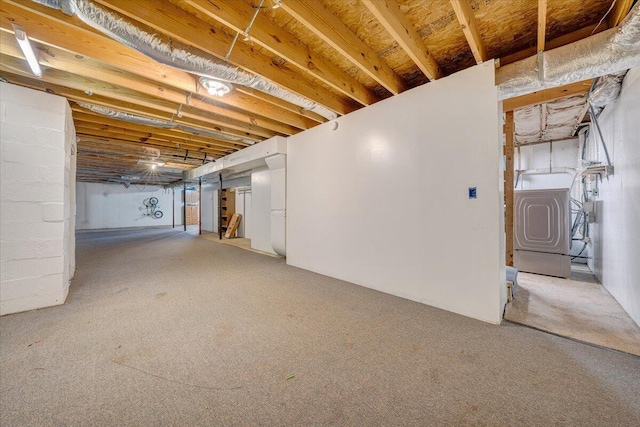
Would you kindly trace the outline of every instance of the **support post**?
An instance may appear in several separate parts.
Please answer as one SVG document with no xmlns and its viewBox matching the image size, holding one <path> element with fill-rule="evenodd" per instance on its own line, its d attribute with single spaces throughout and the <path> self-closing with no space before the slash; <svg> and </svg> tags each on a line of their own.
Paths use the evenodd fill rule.
<svg viewBox="0 0 640 427">
<path fill-rule="evenodd" d="M 186 202 L 187 204 L 186 195 L 186 182 L 183 181 L 183 198 L 182 196 L 183 204 L 183 210 L 182 208 L 183 214 L 183 229 L 186 233 L 187 230 L 186 215 L 186 206 L 187 208 Z"/>
<path fill-rule="evenodd" d="M 172 187 L 172 228 L 175 228 L 175 187 Z"/>
<path fill-rule="evenodd" d="M 504 176 L 505 214 L 506 250 L 506 266 L 513 266 L 514 244 L 513 240 L 514 228 L 514 135 L 515 131 L 514 118 L 514 111 L 507 111 L 505 129 L 506 140 L 504 153 L 506 158 Z"/>
<path fill-rule="evenodd" d="M 198 208 L 199 222 L 198 220 L 199 226 L 199 235 L 202 235 L 202 179 L 200 176 L 199 181 L 199 197 Z"/>
<path fill-rule="evenodd" d="M 223 181 L 222 174 L 220 174 L 219 178 L 220 182 L 218 194 L 218 224 L 219 240 L 222 240 L 222 191 Z"/>
</svg>

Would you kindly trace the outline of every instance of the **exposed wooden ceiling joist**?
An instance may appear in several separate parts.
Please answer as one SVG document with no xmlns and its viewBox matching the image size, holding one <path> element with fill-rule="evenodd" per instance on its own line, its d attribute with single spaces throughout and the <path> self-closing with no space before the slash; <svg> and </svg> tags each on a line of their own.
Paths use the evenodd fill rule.
<svg viewBox="0 0 640 427">
<path fill-rule="evenodd" d="M 631 8 L 633 4 L 634 0 L 616 0 L 612 10 L 609 15 L 608 20 L 608 24 L 610 28 L 617 26 L 626 16 Z"/>
<path fill-rule="evenodd" d="M 538 10 L 537 33 L 537 51 L 541 52 L 545 50 L 545 46 L 547 23 L 546 25 L 547 17 L 547 0 L 538 0 Z"/>
<path fill-rule="evenodd" d="M 583 94 L 588 92 L 591 86 L 592 80 L 585 80 L 582 81 L 559 87 L 538 91 L 525 95 L 504 100 L 503 103 L 503 112 L 511 111 L 533 105 L 541 104 L 569 96 Z"/>
<path fill-rule="evenodd" d="M 376 18 L 398 43 L 407 54 L 430 80 L 434 80 L 442 76 L 439 66 L 425 45 L 423 40 L 418 34 L 415 28 L 401 11 L 395 0 L 362 0 L 364 4 Z"/>
<path fill-rule="evenodd" d="M 94 136 L 109 137 L 126 140 L 143 144 L 155 143 L 168 149 L 182 150 L 205 151 L 211 154 L 222 155 L 229 154 L 230 150 L 214 146 L 206 147 L 201 143 L 194 143 L 186 139 L 180 139 L 175 137 L 171 137 L 158 133 L 152 133 L 133 130 L 128 127 L 118 127 L 111 125 L 100 124 L 78 120 L 74 120 L 77 132 Z"/>
<path fill-rule="evenodd" d="M 163 112 L 172 117 L 182 115 L 180 119 L 186 121 L 190 119 L 198 121 L 203 125 L 213 130 L 229 135 L 257 141 L 274 136 L 276 133 L 253 126 L 247 126 L 218 115 L 196 110 L 192 107 L 185 106 L 181 108 L 178 104 L 131 90 L 94 79 L 49 68 L 44 70 L 40 81 L 92 94 L 84 101 L 91 103 L 94 95 L 98 95 L 102 97 L 133 104 L 139 106 L 140 110 L 153 110 Z M 0 55 L 3 69 L 21 70 L 23 75 L 29 76 L 30 72 L 24 61 L 4 55 Z"/>
<path fill-rule="evenodd" d="M 481 63 L 489 59 L 487 54 L 486 47 L 481 38 L 474 12 L 468 0 L 450 0 L 455 13 L 459 22 L 477 63 Z"/>
<path fill-rule="evenodd" d="M 180 91 L 171 87 L 161 84 L 126 73 L 122 73 L 106 65 L 85 57 L 79 58 L 70 53 L 57 48 L 42 47 L 34 42 L 34 48 L 44 53 L 40 58 L 40 64 L 47 69 L 53 69 L 67 73 L 101 81 L 119 87 L 148 94 L 156 98 L 180 105 L 190 106 L 197 110 L 211 113 L 219 117 L 224 117 L 228 119 L 227 125 L 234 125 L 239 129 L 261 128 L 285 135 L 291 135 L 297 133 L 298 129 L 282 123 L 256 116 L 252 116 L 239 111 L 212 104 L 208 102 L 198 94 L 194 95 Z M 23 59 L 22 53 L 16 42 L 13 34 L 2 30 L 0 34 L 0 52 L 14 58 Z M 269 137 L 268 132 L 260 136 Z"/>
<path fill-rule="evenodd" d="M 156 0 L 152 2 L 132 2 L 128 0 L 98 0 L 99 3 L 131 19 L 139 22 L 171 38 L 187 45 L 192 46 L 220 60 L 224 59 L 233 41 L 233 37 L 215 29 L 212 26 L 165 0 Z M 235 46 L 228 60 L 230 64 L 240 67 L 250 72 L 268 79 L 284 88 L 286 88 L 339 114 L 346 114 L 358 108 L 353 102 L 324 89 L 315 82 L 274 63 L 270 58 L 263 54 L 254 51 L 250 45 L 239 41 Z"/>
<path fill-rule="evenodd" d="M 154 136 L 162 136 L 173 142 L 177 148 L 186 147 L 196 149 L 205 149 L 222 151 L 228 154 L 236 149 L 214 139 L 196 135 L 182 131 L 178 128 L 155 128 L 145 125 L 115 119 L 96 114 L 82 108 L 76 105 L 72 106 L 74 120 L 97 126 L 122 128 L 140 132 L 145 132 L 149 137 Z"/>
<path fill-rule="evenodd" d="M 67 98 L 72 101 L 84 102 L 116 109 L 134 114 L 140 114 L 141 110 L 147 117 L 165 120 L 170 120 L 169 115 L 163 115 L 162 112 L 155 112 L 149 109 L 145 109 L 131 103 L 121 102 L 94 95 L 90 97 L 83 92 L 48 83 L 21 75 L 9 72 L 3 72 L 3 76 L 13 83 L 39 90 L 45 90 L 50 93 L 56 94 Z M 211 145 L 223 148 L 240 149 L 246 147 L 248 144 L 237 141 L 230 141 L 221 139 L 207 138 Z M 207 130 L 207 127 L 200 122 L 183 118 L 174 120 L 175 123 Z M 0 63 L 0 70 L 4 67 Z"/>
<path fill-rule="evenodd" d="M 604 21 L 601 25 L 593 24 L 575 31 L 556 38 L 545 43 L 545 49 L 549 50 L 570 44 L 595 34 L 599 33 L 608 29 L 608 27 Z M 537 51 L 537 45 L 532 47 L 516 52 L 500 58 L 500 65 L 503 66 L 536 55 Z"/>
<path fill-rule="evenodd" d="M 282 3 L 282 8 L 351 62 L 392 93 L 397 94 L 407 89 L 403 80 L 368 46 L 347 28 L 344 23 L 319 2 L 311 0 L 300 0 L 298 1 L 286 1 Z"/>
<path fill-rule="evenodd" d="M 221 105 L 233 107 L 250 115 L 260 116 L 302 129 L 308 129 L 326 120 L 289 103 L 282 101 L 277 108 L 270 102 L 260 99 L 261 93 L 252 90 L 249 95 L 237 90 L 224 97 L 213 97 L 200 89 L 195 77 L 187 73 L 158 63 L 140 53 L 102 35 L 98 34 L 92 29 L 60 12 L 32 2 L 17 3 L 11 0 L 3 0 L 0 10 L 0 26 L 7 31 L 12 31 L 11 22 L 17 22 L 27 28 L 29 37 L 45 45 L 65 50 L 78 57 L 79 62 L 86 57 L 108 64 L 113 68 L 191 93 L 197 93 Z"/>
<path fill-rule="evenodd" d="M 260 0 L 165 0 L 143 1 L 119 0 L 88 0 L 172 46 L 223 64 L 236 32 L 251 27 L 246 41 L 240 36 L 229 57 L 231 65 L 266 78 L 279 87 L 342 114 L 426 82 L 430 69 L 439 67 L 448 74 L 499 55 L 501 65 L 535 55 L 538 50 L 547 50 L 571 43 L 618 24 L 628 12 L 633 0 L 564 0 L 560 3 L 537 0 L 519 2 L 455 0 L 427 2 L 398 0 L 283 0 L 281 9 L 270 9 L 275 0 L 265 0 L 256 20 L 249 25 Z M 328 121 L 322 115 L 292 103 L 292 98 L 281 98 L 240 84 L 224 97 L 214 97 L 201 87 L 196 74 L 161 64 L 73 17 L 31 0 L 0 0 L 0 72 L 10 82 L 63 96 L 70 100 L 80 141 L 78 161 L 79 175 L 83 180 L 116 178 L 129 171 L 164 184 L 180 179 L 177 169 L 187 169 L 274 135 L 291 135 Z M 505 101 L 505 110 L 543 102 L 570 94 L 587 92 L 590 81 Z M 12 22 L 24 26 L 45 74 L 38 80 L 30 73 L 14 40 Z M 79 106 L 82 102 L 177 124 L 168 129 L 142 122 L 117 120 Z M 171 172 L 153 177 L 148 166 L 137 163 L 151 146 L 161 150 L 160 157 L 175 166 Z M 538 15 L 547 23 L 538 31 L 536 19 Z M 247 138 L 246 142 L 232 141 L 228 137 Z M 432 56 L 425 55 L 427 45 Z"/>
<path fill-rule="evenodd" d="M 295 36 L 278 26 L 262 13 L 258 12 L 248 34 L 251 40 L 286 60 L 300 69 L 364 105 L 369 105 L 377 101 L 376 96 L 361 83 L 299 41 Z M 209 0 L 184 0 L 185 3 L 202 13 L 239 33 L 243 34 L 248 24 L 247 19 L 256 13 L 256 7 L 242 1 L 225 2 L 224 7 L 220 7 L 216 3 Z"/>
</svg>

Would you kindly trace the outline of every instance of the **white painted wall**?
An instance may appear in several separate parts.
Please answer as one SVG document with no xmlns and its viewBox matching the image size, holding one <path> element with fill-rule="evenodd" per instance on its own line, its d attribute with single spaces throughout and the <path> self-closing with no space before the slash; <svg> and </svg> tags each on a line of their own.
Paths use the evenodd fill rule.
<svg viewBox="0 0 640 427">
<path fill-rule="evenodd" d="M 254 249 L 275 254 L 271 242 L 271 173 L 268 167 L 253 168 L 251 176 L 251 185 L 252 189 L 251 204 L 251 247 Z"/>
<path fill-rule="evenodd" d="M 175 192 L 175 202 L 172 202 L 174 209 L 174 214 L 175 226 L 182 225 L 184 224 L 184 214 L 183 210 L 184 202 L 184 192 L 182 186 L 177 186 L 173 189 Z M 169 208 L 167 208 L 167 212 L 170 212 L 172 210 Z"/>
<path fill-rule="evenodd" d="M 173 197 L 172 190 L 156 186 L 138 186 L 132 185 L 127 188 L 120 184 L 94 183 L 78 182 L 76 191 L 77 205 L 77 219 L 76 230 L 120 228 L 150 226 L 172 226 L 171 212 L 173 204 Z M 151 197 L 156 197 L 159 201 L 157 209 L 163 212 L 163 217 L 159 219 L 143 216 L 144 208 L 143 201 Z M 181 224 L 182 212 L 181 208 L 182 198 L 182 191 L 176 190 L 176 225 Z"/>
<path fill-rule="evenodd" d="M 492 62 L 488 62 L 414 89 L 339 118 L 336 132 L 327 123 L 288 138 L 287 159 L 287 263 L 292 265 L 493 323 L 500 323 L 505 298 L 503 205 L 501 190 L 501 123 Z M 263 178 L 258 174 L 253 185 L 254 208 L 260 202 L 257 189 Z M 478 199 L 468 200 L 468 187 L 477 186 Z"/>
<path fill-rule="evenodd" d="M 0 137 L 1 145 L 0 168 L 1 172 L 0 187 L 0 315 L 55 305 L 64 303 L 75 267 L 75 240 L 71 231 L 74 213 L 72 202 L 74 198 L 72 187 L 75 180 L 75 132 L 69 106 L 65 98 L 5 83 L 0 83 Z"/>
<path fill-rule="evenodd" d="M 620 97 L 613 103 L 607 106 L 599 118 L 599 122 L 615 169 L 614 174 L 600 183 L 597 201 L 597 221 L 592 227 L 593 246 L 592 251 L 594 259 L 591 265 L 600 281 L 636 322 L 640 326 L 640 83 L 640 67 L 629 71 L 624 81 Z M 589 146 L 598 153 L 595 158 L 606 164 L 606 159 L 598 141 L 594 140 L 596 130 L 591 128 Z"/>
<path fill-rule="evenodd" d="M 251 224 L 250 226 L 252 205 L 251 200 L 252 194 L 250 189 L 236 189 L 236 212 L 242 215 L 242 217 L 237 232 L 237 237 L 251 238 Z"/>
<path fill-rule="evenodd" d="M 555 142 L 551 144 L 547 143 L 521 147 L 515 150 L 514 163 L 515 169 L 528 170 L 536 170 L 534 169 L 547 170 L 552 169 L 553 173 L 525 174 L 521 175 L 517 189 L 521 190 L 570 188 L 579 162 L 579 143 L 577 139 Z M 563 169 L 572 169 L 573 171 L 562 172 Z"/>
</svg>

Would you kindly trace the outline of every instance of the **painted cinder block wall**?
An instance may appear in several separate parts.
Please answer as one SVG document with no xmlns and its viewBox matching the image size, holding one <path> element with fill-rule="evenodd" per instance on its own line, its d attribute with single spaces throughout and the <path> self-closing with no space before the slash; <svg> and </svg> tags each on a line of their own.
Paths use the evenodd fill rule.
<svg viewBox="0 0 640 427">
<path fill-rule="evenodd" d="M 1 176 L 0 185 L 0 265 L 0 315 L 40 308 L 64 303 L 75 268 L 74 202 L 75 164 L 75 132 L 70 108 L 65 98 L 5 83 L 0 83 L 0 142 L 1 146 L 0 163 Z"/>
</svg>

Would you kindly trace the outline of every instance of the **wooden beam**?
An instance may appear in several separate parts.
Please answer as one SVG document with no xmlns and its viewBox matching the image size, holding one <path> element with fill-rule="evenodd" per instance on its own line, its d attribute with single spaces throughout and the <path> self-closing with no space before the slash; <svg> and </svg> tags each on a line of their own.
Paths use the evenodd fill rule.
<svg viewBox="0 0 640 427">
<path fill-rule="evenodd" d="M 177 117 L 179 109 L 181 105 L 150 96 L 144 93 L 134 91 L 93 79 L 72 74 L 49 68 L 43 70 L 43 74 L 40 80 L 44 82 L 66 87 L 84 92 L 102 96 L 106 98 L 138 105 L 141 111 L 147 109 L 161 111 Z M 182 107 L 180 111 L 184 120 L 193 119 L 205 123 L 208 128 L 225 134 L 257 141 L 275 136 L 274 132 L 269 131 L 255 127 L 242 125 L 220 116 L 205 112 L 197 111 L 190 107 Z M 24 61 L 0 53 L 2 68 L 15 70 L 26 76 L 31 75 Z"/>
<path fill-rule="evenodd" d="M 290 33 L 269 19 L 264 12 L 258 12 L 248 34 L 252 41 L 279 56 L 298 68 L 364 105 L 370 105 L 379 99 L 365 86 L 354 78 L 298 40 L 297 36 Z M 190 6 L 199 12 L 242 34 L 248 25 L 247 18 L 254 15 L 256 8 L 243 1 L 229 1 L 216 4 L 208 0 L 184 0 L 184 3 Z"/>
<path fill-rule="evenodd" d="M 615 5 L 608 18 L 608 24 L 610 28 L 612 28 L 620 24 L 620 23 L 626 16 L 630 10 L 633 4 L 633 0 L 616 0 Z"/>
<path fill-rule="evenodd" d="M 549 50 L 569 44 L 588 37 L 592 35 L 606 30 L 608 27 L 604 22 L 599 26 L 594 24 L 556 38 L 546 43 L 545 46 L 546 50 Z M 513 53 L 500 58 L 500 66 L 503 66 L 536 55 L 537 51 L 537 46 L 536 46 Z"/>
<path fill-rule="evenodd" d="M 233 37 L 201 20 L 166 0 L 142 1 L 133 2 L 129 0 L 97 0 L 103 5 L 131 19 L 139 22 L 179 42 L 196 48 L 223 61 L 233 41 Z M 317 103 L 339 114 L 345 114 L 360 108 L 351 101 L 335 94 L 316 82 L 305 78 L 297 72 L 285 67 L 277 66 L 269 56 L 259 53 L 249 43 L 237 42 L 234 48 L 228 62 L 249 72 L 263 77 L 299 95 Z"/>
<path fill-rule="evenodd" d="M 106 137 L 117 137 L 122 139 L 144 143 L 153 142 L 161 145 L 167 148 L 180 149 L 188 149 L 196 151 L 209 151 L 213 154 L 229 154 L 230 150 L 226 148 L 222 148 L 215 146 L 207 146 L 202 143 L 196 143 L 192 142 L 187 139 L 179 139 L 174 137 L 170 137 L 160 134 L 156 134 L 149 132 L 132 130 L 126 127 L 116 127 L 112 125 L 106 125 L 78 120 L 74 120 L 77 132 L 81 132 L 95 136 Z"/>
<path fill-rule="evenodd" d="M 95 94 L 90 96 L 80 90 L 70 89 L 63 86 L 47 83 L 43 81 L 35 79 L 31 76 L 24 76 L 30 73 L 16 74 L 17 70 L 11 70 L 8 72 L 3 72 L 3 76 L 12 83 L 39 90 L 42 90 L 65 97 L 70 100 L 78 102 L 82 102 L 118 110 L 140 116 L 168 121 L 172 119 L 170 114 L 137 105 L 132 103 L 124 102 L 103 97 Z M 174 123 L 201 129 L 207 131 L 212 131 L 211 125 L 200 121 L 183 117 L 181 118 L 174 118 Z M 247 143 L 222 139 L 208 138 L 219 146 L 236 150 L 246 147 Z M 6 68 L 2 60 L 0 63 L 0 69 L 5 70 Z"/>
<path fill-rule="evenodd" d="M 324 123 L 328 121 L 328 119 L 312 111 L 274 96 L 246 86 L 236 86 L 234 90 L 250 99 L 255 98 L 263 102 L 269 107 L 275 110 L 280 110 L 280 109 L 292 112 L 296 115 L 305 116 L 301 118 L 305 120 L 306 130 L 320 123 Z M 286 123 L 291 124 L 291 123 L 281 120 Z M 295 126 L 297 127 L 303 129 L 299 126 Z"/>
<path fill-rule="evenodd" d="M 555 100 L 569 96 L 583 94 L 588 92 L 593 81 L 590 79 L 558 87 L 537 91 L 529 94 L 507 99 L 503 101 L 503 111 L 506 112 L 525 107 Z"/>
<path fill-rule="evenodd" d="M 110 138 L 106 138 L 102 136 L 94 135 L 90 132 L 77 131 L 81 147 L 86 147 L 97 148 L 104 147 L 112 151 L 128 153 L 132 155 L 136 155 L 140 157 L 146 154 L 144 148 L 156 148 L 160 151 L 162 155 L 173 156 L 182 156 L 183 159 L 186 152 L 186 148 L 176 148 L 161 142 L 151 140 L 143 142 L 132 141 L 124 139 Z M 192 152 L 199 155 L 196 157 L 202 157 L 204 152 L 213 157 L 219 157 L 226 154 L 213 150 L 199 151 L 194 149 Z"/>
<path fill-rule="evenodd" d="M 481 38 L 474 13 L 468 0 L 450 0 L 452 6 L 477 63 L 485 62 L 488 58 L 486 47 Z"/>
<path fill-rule="evenodd" d="M 113 128 L 119 128 L 142 132 L 147 132 L 150 137 L 155 136 L 176 142 L 176 145 L 183 146 L 188 146 L 196 149 L 200 148 L 222 150 L 227 154 L 237 150 L 240 147 L 231 147 L 220 140 L 182 131 L 178 128 L 173 129 L 169 128 L 156 128 L 140 124 L 123 121 L 100 115 L 84 109 L 74 104 L 72 107 L 74 121 L 83 123 L 87 126 L 92 125 L 100 127 Z"/>
<path fill-rule="evenodd" d="M 257 115 L 277 121 L 302 129 L 308 129 L 327 119 L 282 100 L 277 106 L 268 101 L 272 96 L 257 91 L 251 95 L 244 94 L 240 87 L 223 97 L 213 97 L 204 90 L 200 91 L 196 79 L 192 75 L 158 63 L 140 53 L 96 32 L 80 22 L 50 8 L 31 2 L 24 4 L 6 0 L 2 0 L 0 10 L 0 27 L 12 32 L 11 22 L 20 23 L 26 29 L 31 40 L 37 41 L 44 45 L 62 49 L 80 57 L 89 57 L 122 71 L 191 93 L 197 93 L 220 105 L 233 107 L 252 115 Z M 264 95 L 266 101 L 260 97 Z"/>
<path fill-rule="evenodd" d="M 513 239 L 514 227 L 514 140 L 515 134 L 514 111 L 506 111 L 506 118 L 505 129 L 506 143 L 505 147 L 506 167 L 504 173 L 504 179 L 505 215 L 506 252 L 506 257 L 505 261 L 507 266 L 513 266 L 513 257 L 514 243 Z"/>
<path fill-rule="evenodd" d="M 394 39 L 430 80 L 434 80 L 442 77 L 442 73 L 437 63 L 433 57 L 429 52 L 422 39 L 417 32 L 416 28 L 409 22 L 398 6 L 396 0 L 361 0 L 364 4 L 390 34 Z"/>
<path fill-rule="evenodd" d="M 397 94 L 407 89 L 405 84 L 401 77 L 392 70 L 389 65 L 382 61 L 372 49 L 347 28 L 345 24 L 328 10 L 321 2 L 310 0 L 300 0 L 296 1 L 282 1 L 282 8 L 347 59 L 393 94 Z"/>
<path fill-rule="evenodd" d="M 157 83 L 113 68 L 85 57 L 80 57 L 58 48 L 43 46 L 35 41 L 33 45 L 35 50 L 44 53 L 39 56 L 39 61 L 42 66 L 93 79 L 132 90 L 142 92 L 173 103 L 186 105 L 229 119 L 229 123 L 244 124 L 249 127 L 255 126 L 286 135 L 291 135 L 299 132 L 299 130 L 283 123 L 253 115 L 224 106 L 216 105 L 208 101 L 199 94 L 195 95 L 178 90 L 164 84 Z M 16 58 L 23 59 L 23 55 L 13 34 L 2 29 L 0 33 L 0 53 Z"/>
<path fill-rule="evenodd" d="M 546 29 L 547 7 L 547 0 L 538 0 L 538 10 L 537 33 L 537 51 L 541 52 L 545 50 Z"/>
</svg>

